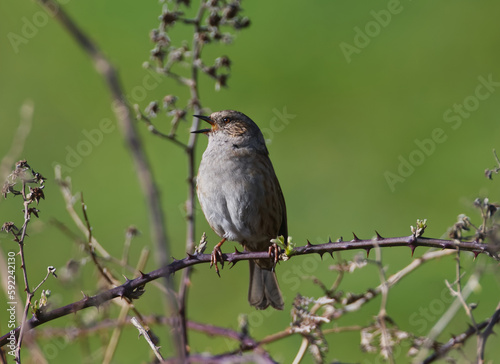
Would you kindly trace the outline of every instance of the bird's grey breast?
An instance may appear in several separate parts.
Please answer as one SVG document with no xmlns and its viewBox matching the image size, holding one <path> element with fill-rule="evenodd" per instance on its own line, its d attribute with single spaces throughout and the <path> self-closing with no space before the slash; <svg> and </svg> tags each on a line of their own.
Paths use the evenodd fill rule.
<svg viewBox="0 0 500 364">
<path fill-rule="evenodd" d="M 229 144 L 221 148 L 214 148 L 209 145 L 203 155 L 198 176 L 198 196 L 209 223 L 219 236 L 235 241 L 241 242 L 254 239 L 255 235 L 254 223 L 251 216 L 258 216 L 258 211 L 260 207 L 259 199 L 264 198 L 264 176 L 253 167 L 258 159 L 258 153 L 254 150 Z"/>
</svg>

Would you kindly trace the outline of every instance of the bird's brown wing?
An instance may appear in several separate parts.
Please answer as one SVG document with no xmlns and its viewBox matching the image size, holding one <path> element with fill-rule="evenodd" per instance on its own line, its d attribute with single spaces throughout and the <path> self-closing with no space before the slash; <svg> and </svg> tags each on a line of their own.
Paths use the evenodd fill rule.
<svg viewBox="0 0 500 364">
<path fill-rule="evenodd" d="M 282 209 L 282 220 L 280 228 L 278 234 L 280 236 L 282 235 L 284 238 L 284 243 L 286 246 L 288 238 L 287 216 L 285 200 L 280 186 L 278 181 L 277 183 L 278 185 L 279 194 L 279 198 Z"/>
</svg>

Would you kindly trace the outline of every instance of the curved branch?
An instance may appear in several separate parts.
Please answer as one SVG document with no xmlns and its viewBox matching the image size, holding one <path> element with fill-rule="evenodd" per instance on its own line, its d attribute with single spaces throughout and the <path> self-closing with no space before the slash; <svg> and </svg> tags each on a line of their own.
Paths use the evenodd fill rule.
<svg viewBox="0 0 500 364">
<path fill-rule="evenodd" d="M 125 140 L 131 152 L 139 181 L 148 204 L 150 224 L 159 264 L 165 266 L 168 262 L 168 241 L 165 226 L 164 214 L 160 203 L 159 192 L 154 180 L 150 166 L 141 141 L 136 130 L 132 112 L 122 88 L 117 71 L 111 63 L 92 40 L 87 36 L 61 7 L 52 0 L 39 0 L 40 4 L 46 8 L 74 39 L 77 44 L 86 52 L 93 62 L 96 70 L 105 81 L 111 95 L 113 103 L 113 109 Z"/>
<path fill-rule="evenodd" d="M 164 266 L 168 265 L 169 250 L 169 241 L 166 231 L 165 217 L 161 202 L 160 193 L 155 181 L 148 159 L 136 129 L 135 122 L 120 81 L 117 70 L 95 43 L 87 36 L 66 12 L 53 0 L 37 0 L 41 5 L 48 10 L 74 40 L 77 45 L 91 58 L 95 69 L 105 82 L 112 99 L 112 109 L 115 114 L 118 124 L 132 157 L 141 189 L 147 204 L 150 225 L 150 229 L 156 252 L 156 259 L 159 266 Z M 172 335 L 181 360 L 184 358 L 185 352 L 182 348 L 186 346 L 182 341 L 183 335 Z M 172 312 L 177 311 L 177 303 L 172 295 L 167 295 L 167 299 Z M 168 291 L 172 291 L 172 282 L 168 280 L 164 283 Z M 178 331 L 183 331 L 181 326 Z"/>
</svg>

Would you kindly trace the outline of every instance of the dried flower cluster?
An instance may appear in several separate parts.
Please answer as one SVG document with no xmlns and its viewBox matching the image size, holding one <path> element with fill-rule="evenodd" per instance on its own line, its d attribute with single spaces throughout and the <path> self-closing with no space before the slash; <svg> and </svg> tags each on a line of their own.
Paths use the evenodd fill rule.
<svg viewBox="0 0 500 364">
<path fill-rule="evenodd" d="M 387 360 L 390 356 L 396 346 L 402 345 L 405 341 L 410 344 L 410 348 L 407 353 L 408 356 L 416 356 L 422 347 L 425 341 L 425 337 L 416 337 L 411 333 L 399 329 L 392 319 L 386 316 L 382 325 L 380 320 L 375 320 L 373 324 L 360 330 L 361 340 L 361 349 L 366 352 L 373 353 L 379 352 L 382 357 Z"/>
<path fill-rule="evenodd" d="M 34 171 L 29 165 L 26 160 L 21 160 L 16 163 L 15 168 L 7 177 L 2 187 L 1 193 L 5 199 L 10 192 L 15 196 L 20 195 L 24 196 L 24 205 L 27 211 L 23 210 L 27 216 L 27 220 L 31 214 L 39 217 L 40 210 L 34 207 L 27 207 L 34 202 L 38 205 L 41 199 L 45 199 L 44 190 L 43 192 L 45 179 L 40 173 Z M 17 237 L 22 231 L 12 222 L 6 222 L 2 225 L 1 230 L 12 234 Z M 29 184 L 37 185 L 35 187 L 29 186 Z M 28 191 L 25 190 L 28 186 Z"/>
<path fill-rule="evenodd" d="M 178 1 L 168 6 L 164 5 L 162 13 L 159 18 L 160 22 L 159 26 L 150 32 L 150 40 L 155 44 L 150 54 L 151 63 L 145 62 L 144 67 L 153 69 L 154 71 L 173 79 L 190 88 L 191 92 L 191 97 L 184 107 L 176 105 L 177 95 L 167 95 L 163 98 L 163 102 L 151 101 L 144 110 L 144 116 L 135 108 L 140 119 L 157 117 L 162 110 L 171 119 L 172 129 L 167 136 L 174 139 L 178 123 L 185 118 L 189 109 L 201 108 L 200 101 L 193 90 L 198 86 L 197 71 L 200 71 L 215 81 L 215 89 L 219 90 L 227 85 L 231 63 L 228 56 L 222 55 L 207 64 L 201 57 L 203 47 L 211 43 L 230 43 L 234 37 L 231 31 L 243 29 L 250 25 L 250 20 L 246 17 L 241 15 L 242 9 L 239 0 L 226 1 L 218 0 L 202 1 L 195 18 L 191 18 L 186 15 L 190 1 Z M 168 33 L 178 22 L 194 28 L 192 46 L 183 40 L 180 45 L 175 45 Z M 148 127 L 154 134 L 160 134 L 154 127 L 148 120 Z"/>
<path fill-rule="evenodd" d="M 500 245 L 500 226 L 496 220 L 496 216 L 500 205 L 496 203 L 491 203 L 488 198 L 481 199 L 476 197 L 473 204 L 480 212 L 481 216 L 481 223 L 478 227 L 472 223 L 469 217 L 464 214 L 459 214 L 457 221 L 448 231 L 448 235 L 450 238 L 460 240 L 465 239 L 469 240 L 472 239 L 478 243 L 487 242 L 491 247 L 491 251 L 498 252 Z M 473 229 L 473 233 L 469 236 L 465 235 Z"/>
<path fill-rule="evenodd" d="M 333 306 L 332 304 L 334 300 L 325 297 L 317 299 L 310 298 L 299 295 L 297 295 L 294 301 L 291 314 L 292 318 L 291 328 L 294 333 L 298 333 L 308 340 L 310 352 L 317 363 L 322 363 L 328 350 L 328 345 L 321 329 L 322 324 L 330 322 Z M 323 308 L 323 314 L 318 316 L 317 312 L 319 308 Z"/>
</svg>

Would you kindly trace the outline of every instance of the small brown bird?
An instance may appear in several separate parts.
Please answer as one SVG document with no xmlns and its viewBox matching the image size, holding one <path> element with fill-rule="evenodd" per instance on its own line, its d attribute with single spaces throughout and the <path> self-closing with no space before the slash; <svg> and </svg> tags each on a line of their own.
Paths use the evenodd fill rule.
<svg viewBox="0 0 500 364">
<path fill-rule="evenodd" d="M 210 226 L 222 239 L 215 247 L 212 253 L 212 264 L 216 264 L 222 255 L 220 247 L 226 240 L 240 242 L 247 251 L 256 252 L 265 251 L 274 252 L 276 259 L 278 250 L 270 241 L 281 234 L 287 242 L 288 233 L 285 201 L 272 164 L 269 158 L 263 135 L 257 125 L 243 113 L 231 110 L 226 110 L 213 113 L 209 116 L 194 115 L 209 123 L 212 128 L 195 131 L 195 133 L 205 133 L 209 139 L 207 148 L 204 153 L 199 168 L 197 180 L 197 191 L 202 210 Z M 275 262 L 271 259 L 257 259 L 250 261 L 250 280 L 248 296 L 249 304 L 259 309 L 266 309 L 269 305 L 281 311 L 285 307 L 274 270 Z"/>
</svg>

